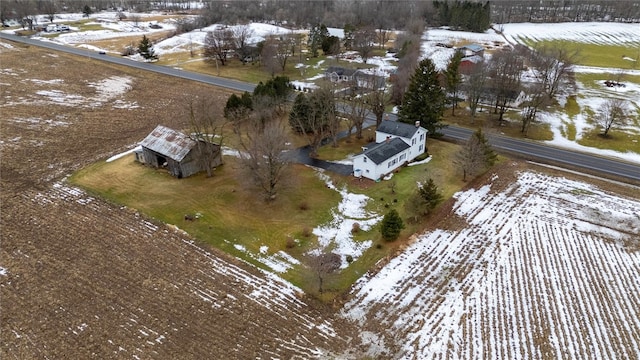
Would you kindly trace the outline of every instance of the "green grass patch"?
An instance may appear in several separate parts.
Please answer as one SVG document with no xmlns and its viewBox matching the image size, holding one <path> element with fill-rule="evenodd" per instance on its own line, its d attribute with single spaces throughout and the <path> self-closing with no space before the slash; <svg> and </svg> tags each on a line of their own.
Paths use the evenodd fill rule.
<svg viewBox="0 0 640 360">
<path fill-rule="evenodd" d="M 361 256 L 355 259 L 347 269 L 324 276 L 324 293 L 318 293 L 319 275 L 309 264 L 308 251 L 317 248 L 317 238 L 310 232 L 313 228 L 329 222 L 333 218 L 332 211 L 340 201 L 340 194 L 326 186 L 313 169 L 293 164 L 286 178 L 286 185 L 273 203 L 266 203 L 258 192 L 242 183 L 241 165 L 235 157 L 225 157 L 225 164 L 215 170 L 213 177 L 207 179 L 204 173 L 183 179 L 176 179 L 166 171 L 149 168 L 135 162 L 131 154 L 115 161 L 95 163 L 73 174 L 68 181 L 116 204 L 125 205 L 159 221 L 177 226 L 201 241 L 262 268 L 268 268 L 254 257 L 262 255 L 269 256 L 282 250 L 302 263 L 282 274 L 283 278 L 307 292 L 327 301 L 343 293 L 382 258 L 394 253 L 412 233 L 423 231 L 425 225 L 409 223 L 398 241 L 391 243 L 382 241 L 377 227 L 353 233 L 354 241 L 372 241 L 373 245 Z M 367 209 L 382 215 L 394 207 L 406 218 L 403 202 L 415 192 L 416 182 L 431 176 L 448 198 L 465 184 L 450 161 L 458 145 L 429 139 L 429 151 L 435 156 L 430 163 L 412 167 L 404 167 L 389 181 L 363 183 L 352 177 L 332 176 L 333 183 L 339 188 L 347 187 L 351 192 L 363 193 L 371 197 Z M 352 149 L 357 145 L 344 139 L 339 149 Z M 261 250 L 262 246 L 269 247 L 265 255 Z M 185 219 L 185 215 L 194 216 L 196 220 Z M 290 239 L 295 239 L 293 246 Z"/>
<path fill-rule="evenodd" d="M 564 125 L 561 130 L 563 136 L 569 140 L 574 141 L 576 140 L 577 133 L 577 129 L 575 124 L 572 122 L 564 122 L 563 120 L 563 125 Z"/>
<path fill-rule="evenodd" d="M 579 53 L 576 63 L 578 65 L 626 69 L 634 69 L 638 67 L 639 55 L 638 49 L 640 46 L 640 41 L 631 42 L 627 45 L 609 44 L 598 44 L 579 42 L 564 40 L 544 40 L 538 41 L 531 38 L 520 38 L 527 45 L 535 48 L 544 47 L 557 47 L 565 49 L 571 52 L 577 50 Z M 636 59 L 636 61 L 625 60 L 624 57 Z"/>
<path fill-rule="evenodd" d="M 572 95 L 567 98 L 567 100 L 563 110 L 571 119 L 579 114 L 580 114 L 580 107 L 578 103 L 577 104 L 576 95 Z"/>
<path fill-rule="evenodd" d="M 609 149 L 621 152 L 632 152 L 640 154 L 640 142 L 638 133 L 631 133 L 617 130 L 614 126 L 609 132 L 607 137 L 603 137 L 601 129 L 596 128 L 586 131 L 582 134 L 582 138 L 577 141 L 579 144 L 590 147 L 601 149 Z"/>
</svg>

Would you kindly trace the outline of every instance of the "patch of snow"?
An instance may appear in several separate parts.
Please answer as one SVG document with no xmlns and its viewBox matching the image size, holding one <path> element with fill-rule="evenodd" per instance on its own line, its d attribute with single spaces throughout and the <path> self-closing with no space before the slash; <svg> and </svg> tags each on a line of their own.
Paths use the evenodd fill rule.
<svg viewBox="0 0 640 360">
<path fill-rule="evenodd" d="M 350 256 L 355 260 L 361 256 L 373 244 L 372 240 L 357 242 L 353 240 L 352 231 L 354 224 L 357 223 L 363 231 L 368 231 L 382 219 L 380 215 L 366 211 L 365 207 L 370 198 L 365 195 L 350 193 L 345 189 L 339 189 L 331 182 L 330 178 L 321 171 L 317 171 L 318 176 L 325 181 L 327 187 L 340 193 L 342 199 L 336 208 L 332 210 L 333 219 L 329 223 L 321 225 L 313 229 L 312 233 L 318 237 L 319 247 L 310 251 L 309 254 L 318 255 L 325 252 L 329 249 L 334 253 L 340 255 L 341 259 L 341 269 L 347 268 L 349 264 L 345 257 Z"/>
<path fill-rule="evenodd" d="M 119 154 L 113 156 L 107 159 L 106 162 L 111 162 L 118 159 L 130 154 L 131 154 L 137 151 L 139 151 L 143 148 L 140 146 L 136 146 L 135 148 L 128 150 Z"/>
</svg>

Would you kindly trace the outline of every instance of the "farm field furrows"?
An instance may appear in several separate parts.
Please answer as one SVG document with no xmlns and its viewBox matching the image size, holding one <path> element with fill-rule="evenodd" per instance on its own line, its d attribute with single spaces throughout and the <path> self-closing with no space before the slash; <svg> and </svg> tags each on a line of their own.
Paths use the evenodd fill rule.
<svg viewBox="0 0 640 360">
<path fill-rule="evenodd" d="M 640 201 L 612 195 L 586 183 L 526 171 L 518 174 L 512 183 L 497 191 L 490 185 L 459 193 L 453 211 L 466 226 L 459 230 L 437 229 L 420 236 L 403 254 L 394 259 L 375 276 L 360 281 L 343 311 L 344 316 L 359 323 L 367 335 L 362 340 L 371 355 L 398 356 L 402 358 L 490 358 L 513 359 L 542 358 L 631 359 L 640 356 Z M 379 333 L 374 329 L 388 329 Z"/>
<path fill-rule="evenodd" d="M 0 164 L 1 243 L 0 252 L 0 359 L 173 358 L 178 359 L 314 358 L 345 349 L 347 340 L 337 334 L 354 332 L 350 324 L 336 317 L 328 307 L 302 295 L 298 289 L 274 276 L 213 249 L 193 243 L 190 237 L 165 225 L 156 224 L 133 211 L 91 196 L 65 184 L 64 177 L 87 164 L 117 153 L 141 140 L 158 122 L 179 128 L 189 121 L 179 114 L 184 109 L 180 99 L 187 94 L 225 99 L 229 94 L 212 87 L 112 66 L 32 47 L 0 43 L 2 78 L 0 108 L 2 115 L 0 141 L 2 160 Z M 65 99 L 73 99 L 73 107 Z"/>
<path fill-rule="evenodd" d="M 0 210 L 0 359 L 91 358 L 267 359 L 347 358 L 445 358 L 640 358 L 640 200 L 604 191 L 586 183 L 534 172 L 503 168 L 485 185 L 457 194 L 457 202 L 439 223 L 376 273 L 362 278 L 344 304 L 321 305 L 278 278 L 211 248 L 194 244 L 186 234 L 138 215 L 135 210 L 123 208 L 68 186 L 63 179 L 77 169 L 128 149 L 159 123 L 178 128 L 188 126 L 184 114 L 186 96 L 207 96 L 219 101 L 218 117 L 228 93 L 213 87 L 0 41 L 1 65 Z"/>
</svg>

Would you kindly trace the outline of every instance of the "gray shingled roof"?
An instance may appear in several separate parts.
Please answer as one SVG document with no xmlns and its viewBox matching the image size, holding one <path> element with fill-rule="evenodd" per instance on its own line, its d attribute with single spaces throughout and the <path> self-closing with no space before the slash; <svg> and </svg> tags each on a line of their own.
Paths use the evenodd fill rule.
<svg viewBox="0 0 640 360">
<path fill-rule="evenodd" d="M 353 69 L 340 67 L 334 66 L 329 66 L 325 72 L 326 74 L 335 73 L 340 76 L 344 75 L 345 76 L 352 76 L 355 72 L 359 71 L 357 69 Z"/>
<path fill-rule="evenodd" d="M 182 133 L 161 125 L 159 125 L 139 144 L 142 146 L 176 161 L 181 161 L 197 143 Z"/>
<path fill-rule="evenodd" d="M 400 138 L 395 138 L 387 142 L 381 142 L 362 153 L 377 165 L 382 163 L 392 157 L 411 147 Z"/>
<path fill-rule="evenodd" d="M 397 121 L 383 120 L 376 130 L 377 131 L 385 133 L 410 139 L 416 132 L 420 128 L 413 125 L 404 123 Z"/>
</svg>

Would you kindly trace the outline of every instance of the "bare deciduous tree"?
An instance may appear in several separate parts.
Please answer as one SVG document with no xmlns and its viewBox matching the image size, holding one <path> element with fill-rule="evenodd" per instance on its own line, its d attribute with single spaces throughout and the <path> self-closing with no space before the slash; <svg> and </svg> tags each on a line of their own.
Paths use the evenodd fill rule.
<svg viewBox="0 0 640 360">
<path fill-rule="evenodd" d="M 277 40 L 273 37 L 268 37 L 262 44 L 262 48 L 260 56 L 262 64 L 267 72 L 273 77 L 278 70 L 280 69 L 280 65 L 278 61 L 277 54 L 277 47 L 278 49 Z"/>
<path fill-rule="evenodd" d="M 391 78 L 392 87 L 391 100 L 394 104 L 398 105 L 403 103 L 404 95 L 410 83 L 410 79 L 418 65 L 421 52 L 421 39 L 424 28 L 423 22 L 419 20 L 412 20 L 406 24 L 407 32 L 399 35 L 396 41 L 397 47 L 397 55 L 399 59 L 397 69 Z"/>
<path fill-rule="evenodd" d="M 47 19 L 52 23 L 55 18 L 56 11 L 56 7 L 54 1 L 52 0 L 47 0 L 49 1 L 44 1 L 41 5 L 41 10 L 47 15 Z"/>
<path fill-rule="evenodd" d="M 213 175 L 213 168 L 222 164 L 222 149 L 224 137 L 224 128 L 228 121 L 222 116 L 216 116 L 213 110 L 215 105 L 214 102 L 203 99 L 195 99 L 189 98 L 187 101 L 191 131 L 190 138 L 197 142 L 198 159 L 206 170 L 208 178 Z"/>
<path fill-rule="evenodd" d="M 489 63 L 490 73 L 490 92 L 492 93 L 495 103 L 494 112 L 499 114 L 499 123 L 502 124 L 504 120 L 504 115 L 508 107 L 518 96 L 521 90 L 521 74 L 523 67 L 522 58 L 515 52 L 504 50 L 500 50 L 494 54 Z"/>
<path fill-rule="evenodd" d="M 478 109 L 479 103 L 486 90 L 485 87 L 487 76 L 487 67 L 485 62 L 482 61 L 475 64 L 468 76 L 463 84 L 463 90 L 466 94 L 466 98 L 469 105 L 472 120 L 474 119 Z"/>
<path fill-rule="evenodd" d="M 319 282 L 319 288 L 318 290 L 321 295 L 325 291 L 324 286 L 324 281 L 326 276 L 334 272 L 339 269 L 341 264 L 341 260 L 340 255 L 333 253 L 322 253 L 312 257 L 309 262 L 312 269 L 317 273 Z"/>
<path fill-rule="evenodd" d="M 226 63 L 230 52 L 234 50 L 235 44 L 234 34 L 232 30 L 228 29 L 216 29 L 216 30 L 208 32 L 205 37 L 204 46 L 204 56 L 207 62 L 217 62 L 218 60 L 223 67 Z"/>
<path fill-rule="evenodd" d="M 543 46 L 535 50 L 531 50 L 527 51 L 526 55 L 535 71 L 536 79 L 542 86 L 541 90 L 545 92 L 550 99 L 556 95 L 562 82 L 570 79 L 570 74 L 575 63 L 579 57 L 579 49 L 570 49 L 565 46 L 553 45 L 555 46 Z"/>
<path fill-rule="evenodd" d="M 356 30 L 353 35 L 352 48 L 357 51 L 362 58 L 363 62 L 366 64 L 373 51 L 376 38 L 376 32 L 374 28 L 370 26 L 366 26 Z"/>
<path fill-rule="evenodd" d="M 366 102 L 368 106 L 370 111 L 376 116 L 376 126 L 379 126 L 382 122 L 388 100 L 388 95 L 385 88 L 381 88 L 375 87 L 366 96 Z"/>
<path fill-rule="evenodd" d="M 602 128 L 603 132 L 602 136 L 607 137 L 610 130 L 616 125 L 624 124 L 627 116 L 628 106 L 625 100 L 617 98 L 611 98 L 607 100 L 600 106 L 598 115 L 597 122 Z"/>
<path fill-rule="evenodd" d="M 286 171 L 289 162 L 281 155 L 287 148 L 288 139 L 285 124 L 277 117 L 272 117 L 268 120 L 251 117 L 242 127 L 244 134 L 237 126 L 236 131 L 242 151 L 239 156 L 247 172 L 247 178 L 252 179 L 254 185 L 262 191 L 267 201 L 274 201 Z M 261 111 L 257 105 L 258 109 L 254 110 L 254 115 L 260 114 L 264 116 L 274 115 L 274 111 Z"/>
<path fill-rule="evenodd" d="M 367 106 L 367 98 L 364 96 L 352 90 L 352 93 L 341 99 L 338 106 L 343 107 L 341 112 L 347 119 L 349 124 L 348 135 L 349 137 L 353 129 L 355 129 L 356 138 L 360 139 L 363 137 L 362 134 L 364 122 L 368 111 Z"/>
<path fill-rule="evenodd" d="M 534 121 L 539 110 L 550 103 L 550 98 L 544 89 L 544 85 L 540 83 L 535 83 L 523 88 L 526 94 L 526 98 L 522 105 L 521 119 L 522 123 L 521 132 L 526 137 L 530 124 Z"/>
</svg>

